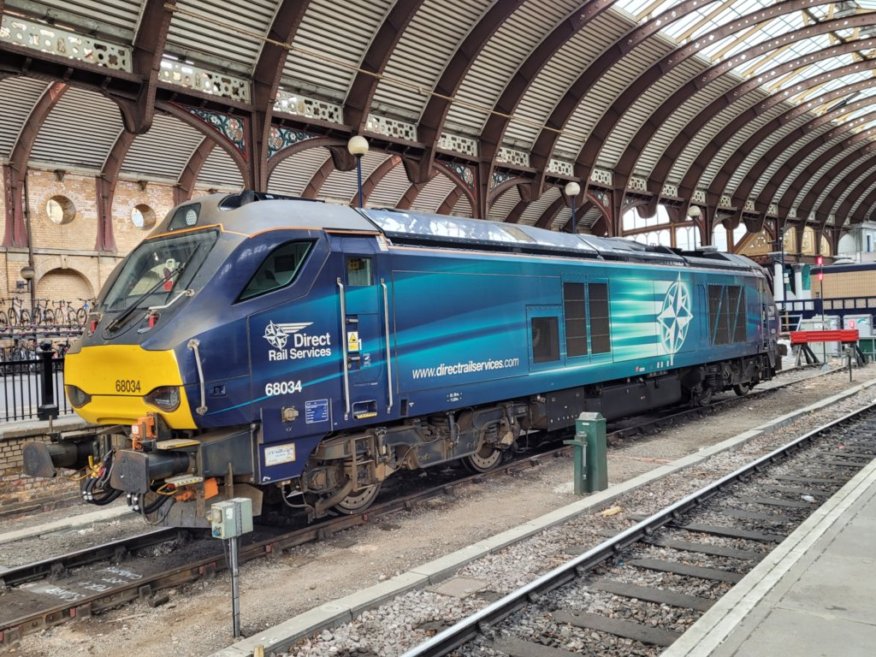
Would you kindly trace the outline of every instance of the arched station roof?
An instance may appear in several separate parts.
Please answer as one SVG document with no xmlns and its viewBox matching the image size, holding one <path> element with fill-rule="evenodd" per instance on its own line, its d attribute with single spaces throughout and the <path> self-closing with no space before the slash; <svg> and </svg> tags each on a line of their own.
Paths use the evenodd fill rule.
<svg viewBox="0 0 876 657">
<path fill-rule="evenodd" d="M 634 206 L 646 217 L 662 202 L 676 223 L 694 216 L 706 244 L 718 223 L 732 229 L 743 222 L 750 232 L 809 226 L 836 245 L 840 232 L 870 217 L 876 202 L 876 58 L 876 0 L 822 2 L 815 0 L 335 0 L 0 0 L 0 149 L 7 191 L 7 246 L 22 243 L 20 188 L 27 167 L 89 171 L 98 179 L 98 205 L 108 214 L 116 182 L 127 177 L 173 183 L 178 201 L 189 197 L 196 186 L 252 188 L 355 204 L 357 195 L 355 160 L 346 150 L 347 139 L 361 133 L 371 148 L 362 159 L 363 193 L 368 204 L 444 212 L 570 230 L 571 207 L 576 207 L 576 228 L 618 236 L 622 214 Z M 577 199 L 567 199 L 563 186 L 572 179 L 581 183 Z"/>
</svg>

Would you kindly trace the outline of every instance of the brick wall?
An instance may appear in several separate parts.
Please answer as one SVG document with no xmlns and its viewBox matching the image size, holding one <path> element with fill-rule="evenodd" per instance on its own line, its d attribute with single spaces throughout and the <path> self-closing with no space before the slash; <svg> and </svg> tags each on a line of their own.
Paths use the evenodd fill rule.
<svg viewBox="0 0 876 657">
<path fill-rule="evenodd" d="M 61 179 L 51 171 L 31 170 L 28 175 L 29 210 L 34 258 L 36 297 L 54 300 L 67 300 L 79 305 L 79 299 L 94 297 L 123 256 L 136 246 L 152 229 L 137 229 L 131 218 L 131 210 L 137 206 L 147 206 L 159 222 L 173 206 L 173 189 L 172 185 L 121 181 L 117 186 L 112 211 L 116 253 L 100 253 L 95 250 L 97 235 L 97 208 L 95 179 L 91 176 L 68 173 Z M 8 438 L 0 436 L 0 514 L 16 513 L 78 500 L 78 483 L 61 477 L 50 480 L 22 476 L 21 451 L 24 443 L 35 438 Z M 16 295 L 29 307 L 30 303 L 26 287 L 17 287 L 21 269 L 29 263 L 27 248 L 9 249 L 0 247 L 0 299 Z M 75 215 L 71 221 L 59 225 L 51 220 L 46 203 L 54 197 L 69 199 L 75 207 Z M 0 175 L 0 236 L 5 228 L 5 189 Z"/>
<path fill-rule="evenodd" d="M 168 185 L 161 185 L 154 183 L 147 184 L 144 189 L 137 182 L 120 181 L 116 188 L 113 206 L 113 227 L 117 249 L 119 253 L 129 253 L 153 228 L 140 229 L 135 226 L 131 218 L 132 210 L 138 206 L 145 206 L 152 210 L 156 222 L 160 222 L 173 207 L 173 188 Z"/>
<path fill-rule="evenodd" d="M 868 271 L 861 271 L 834 273 L 826 272 L 823 281 L 824 296 L 828 299 L 840 297 L 867 296 L 876 296 L 876 269 Z M 818 296 L 820 292 L 820 285 L 813 275 L 812 286 L 813 296 Z"/>
<path fill-rule="evenodd" d="M 59 476 L 53 479 L 45 479 L 29 477 L 22 474 L 22 448 L 26 442 L 42 439 L 48 441 L 48 437 L 40 438 L 5 438 L 0 438 L 0 515 L 22 513 L 36 509 L 46 509 L 78 501 L 79 497 L 79 485 L 65 476 Z"/>
<path fill-rule="evenodd" d="M 78 299 L 96 297 L 106 279 L 124 255 L 131 251 L 151 230 L 151 226 L 137 227 L 132 220 L 132 210 L 139 206 L 147 216 L 153 216 L 159 223 L 173 206 L 173 185 L 122 181 L 117 184 L 112 211 L 113 230 L 116 246 L 116 253 L 98 253 L 95 249 L 97 238 L 97 207 L 95 177 L 69 173 L 60 178 L 53 171 L 30 170 L 28 174 L 29 205 L 37 297 L 53 300 L 67 300 L 78 303 Z M 21 268 L 28 264 L 28 249 L 7 249 L 0 247 L 0 298 L 18 294 L 29 308 L 27 288 L 19 285 Z M 59 224 L 51 220 L 47 205 L 52 198 L 69 200 L 76 213 L 70 222 Z M 5 190 L 0 176 L 0 231 L 5 230 Z"/>
</svg>

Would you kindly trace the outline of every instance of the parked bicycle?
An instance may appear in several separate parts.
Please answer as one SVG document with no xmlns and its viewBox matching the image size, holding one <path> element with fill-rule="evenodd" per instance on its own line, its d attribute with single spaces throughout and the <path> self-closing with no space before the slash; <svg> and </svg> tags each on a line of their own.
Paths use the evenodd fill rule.
<svg viewBox="0 0 876 657">
<path fill-rule="evenodd" d="M 82 308 L 76 308 L 72 302 L 63 300 L 53 302 L 55 308 L 54 310 L 56 323 L 60 325 L 63 324 L 70 327 L 79 326 L 83 325 L 87 316 L 87 312 Z"/>
<path fill-rule="evenodd" d="M 50 303 L 48 299 L 35 299 L 31 314 L 33 325 L 38 326 L 52 326 L 55 322 L 55 314 L 49 306 Z"/>
<path fill-rule="evenodd" d="M 13 327 L 27 325 L 30 321 L 30 314 L 24 306 L 24 302 L 18 297 L 12 297 L 10 300 L 10 305 L 8 309 L 2 312 L 8 326 Z M 6 299 L 0 299 L 0 306 L 6 306 Z M 2 318 L 0 318 L 0 323 L 2 323 Z"/>
</svg>

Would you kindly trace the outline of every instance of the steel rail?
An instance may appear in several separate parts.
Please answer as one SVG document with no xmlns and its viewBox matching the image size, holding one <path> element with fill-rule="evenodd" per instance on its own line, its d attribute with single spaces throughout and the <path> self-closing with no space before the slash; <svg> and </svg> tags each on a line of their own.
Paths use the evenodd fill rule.
<svg viewBox="0 0 876 657">
<path fill-rule="evenodd" d="M 574 580 L 633 544 L 643 540 L 657 529 L 671 522 L 687 511 L 714 496 L 729 484 L 742 479 L 766 465 L 786 456 L 811 442 L 819 435 L 873 410 L 876 406 L 876 402 L 814 429 L 672 504 L 576 557 L 550 571 L 434 636 L 423 643 L 404 653 L 401 657 L 440 657 L 467 643 L 492 625 L 528 604 L 531 599 Z"/>
<path fill-rule="evenodd" d="M 0 576 L 0 583 L 11 588 L 30 581 L 38 580 L 58 572 L 95 563 L 114 555 L 120 550 L 133 551 L 172 540 L 190 529 L 165 527 L 155 529 L 136 536 L 119 539 L 57 556 L 4 570 Z M 451 487 L 468 483 L 480 482 L 491 477 L 521 471 L 541 464 L 543 459 L 568 455 L 572 449 L 567 446 L 557 446 L 545 450 L 526 454 L 491 471 L 471 474 L 398 499 L 402 507 L 446 490 Z M 745 396 L 718 400 L 706 407 L 696 407 L 673 412 L 667 415 L 641 421 L 631 426 L 610 431 L 607 435 L 608 440 L 640 432 L 646 428 L 700 416 L 705 412 L 715 412 L 725 407 L 817 377 L 811 377 L 781 384 L 765 390 L 755 390 Z M 368 522 L 368 516 L 381 515 L 398 510 L 395 500 L 374 505 L 362 514 L 364 521 Z M 330 520 L 312 526 L 331 531 L 332 524 Z M 827 372 L 816 375 L 820 377 L 833 372 Z"/>
<path fill-rule="evenodd" d="M 0 572 L 0 584 L 9 587 L 14 587 L 31 581 L 35 581 L 70 569 L 89 565 L 116 556 L 121 551 L 132 551 L 155 546 L 181 537 L 188 530 L 169 527 L 162 527 L 136 536 L 119 539 L 24 565 L 11 567 Z"/>
<path fill-rule="evenodd" d="M 184 565 L 146 576 L 139 580 L 81 598 L 73 602 L 65 602 L 0 624 L 0 647 L 17 640 L 20 636 L 64 621 L 87 616 L 151 594 L 158 590 L 196 581 L 205 575 L 220 571 L 227 567 L 222 552 Z M 370 522 L 374 519 L 409 508 L 412 504 L 444 493 L 455 487 L 521 471 L 540 465 L 544 459 L 569 454 L 571 447 L 559 446 L 547 450 L 528 454 L 493 470 L 473 474 L 439 484 L 428 489 L 392 499 L 372 506 L 362 514 L 341 516 L 252 543 L 241 548 L 240 559 L 241 563 L 300 545 L 326 538 L 340 531 Z M 11 575 L 25 582 L 45 577 L 59 570 L 96 563 L 122 549 L 134 550 L 141 539 L 152 540 L 152 544 L 167 542 L 169 535 L 177 532 L 177 528 L 161 528 L 139 536 L 116 541 L 15 568 L 2 574 L 8 586 Z M 609 438 L 650 426 L 700 415 L 711 407 L 718 408 L 815 378 L 808 377 L 741 397 L 724 400 L 705 407 L 695 407 L 671 415 L 649 420 L 608 434 Z M 95 558 L 85 561 L 89 551 L 95 552 Z M 146 542 L 138 547 L 148 547 Z"/>
</svg>

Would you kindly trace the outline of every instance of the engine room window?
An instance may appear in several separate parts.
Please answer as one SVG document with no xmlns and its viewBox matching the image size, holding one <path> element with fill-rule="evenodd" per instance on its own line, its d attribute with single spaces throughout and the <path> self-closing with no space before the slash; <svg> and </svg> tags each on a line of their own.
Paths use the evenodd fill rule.
<svg viewBox="0 0 876 657">
<path fill-rule="evenodd" d="M 534 317 L 531 321 L 531 335 L 533 355 L 533 362 L 538 363 L 554 361 L 558 361 L 560 357 L 559 349 L 558 320 L 556 317 Z"/>
<path fill-rule="evenodd" d="M 568 358 L 588 354 L 584 283 L 563 283 L 564 321 L 566 337 L 566 349 Z"/>
<path fill-rule="evenodd" d="M 593 354 L 607 353 L 611 352 L 609 301 L 607 283 L 590 283 L 589 287 L 589 304 L 592 350 Z"/>
<path fill-rule="evenodd" d="M 746 339 L 746 318 L 745 289 L 740 286 L 733 286 L 728 288 L 729 304 L 731 308 L 735 309 L 734 314 L 735 323 L 733 333 L 733 342 L 744 342 Z"/>
<path fill-rule="evenodd" d="M 283 288 L 291 284 L 295 279 L 312 246 L 312 242 L 290 242 L 277 247 L 265 260 L 251 279 L 240 295 L 239 300 L 244 300 L 265 294 L 272 291 Z"/>
<path fill-rule="evenodd" d="M 744 342 L 746 338 L 746 312 L 744 288 L 740 286 L 722 286 L 718 285 L 708 287 L 709 315 L 710 331 L 713 344 L 729 344 L 733 342 Z"/>
<path fill-rule="evenodd" d="M 351 286 L 368 286 L 373 284 L 372 275 L 372 267 L 371 258 L 359 257 L 349 257 L 346 264 L 347 274 L 347 283 Z"/>
</svg>

